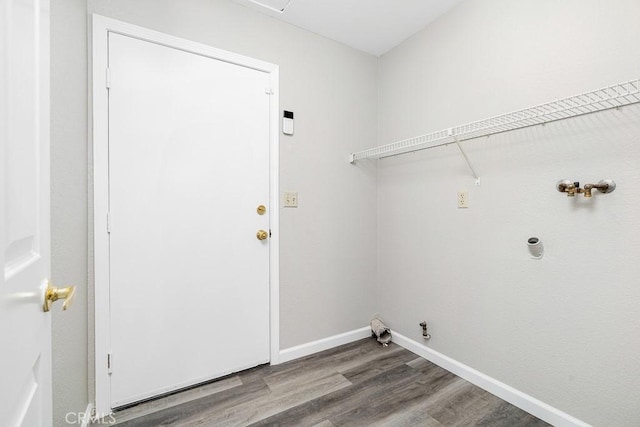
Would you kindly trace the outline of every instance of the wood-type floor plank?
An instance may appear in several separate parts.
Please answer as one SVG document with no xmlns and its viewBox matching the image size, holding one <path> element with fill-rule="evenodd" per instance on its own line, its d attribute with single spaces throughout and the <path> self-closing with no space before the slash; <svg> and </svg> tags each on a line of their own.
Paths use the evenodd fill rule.
<svg viewBox="0 0 640 427">
<path fill-rule="evenodd" d="M 126 410 L 122 410 L 118 415 L 117 421 L 120 423 L 145 416 L 151 414 L 195 400 L 224 391 L 237 386 L 242 385 L 240 378 L 236 375 L 229 377 L 178 393 L 168 395 L 156 399 L 141 403 Z"/>
<path fill-rule="evenodd" d="M 395 427 L 488 426 L 508 427 L 519 426 L 540 427 L 548 424 L 405 349 L 394 344 L 384 348 L 374 339 L 365 339 L 276 366 L 259 366 L 193 389 L 115 412 L 118 427 L 266 426 L 291 427 L 391 426 Z"/>
</svg>

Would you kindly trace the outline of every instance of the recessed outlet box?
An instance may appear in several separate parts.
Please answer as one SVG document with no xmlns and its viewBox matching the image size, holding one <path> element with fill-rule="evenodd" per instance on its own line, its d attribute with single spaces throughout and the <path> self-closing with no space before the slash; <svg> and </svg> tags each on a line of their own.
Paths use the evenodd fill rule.
<svg viewBox="0 0 640 427">
<path fill-rule="evenodd" d="M 458 191 L 457 196 L 457 204 L 458 208 L 468 208 L 469 206 L 469 198 L 468 191 Z"/>
<path fill-rule="evenodd" d="M 298 207 L 298 193 L 296 192 L 284 192 L 283 199 L 283 203 L 284 207 Z"/>
</svg>

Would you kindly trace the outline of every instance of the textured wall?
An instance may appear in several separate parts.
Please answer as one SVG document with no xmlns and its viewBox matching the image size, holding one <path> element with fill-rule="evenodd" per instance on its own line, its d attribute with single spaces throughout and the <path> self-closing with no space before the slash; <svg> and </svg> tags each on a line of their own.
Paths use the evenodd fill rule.
<svg viewBox="0 0 640 427">
<path fill-rule="evenodd" d="M 51 1 L 51 230 L 52 280 L 59 286 L 70 284 L 77 285 L 76 299 L 72 308 L 62 313 L 59 305 L 53 312 L 53 337 L 54 397 L 53 401 L 54 425 L 65 425 L 64 420 L 67 412 L 83 412 L 89 400 L 87 386 L 88 370 L 87 333 L 88 329 L 87 298 L 88 294 L 87 255 L 87 70 L 86 0 L 55 1 Z M 77 419 L 75 415 L 69 417 L 70 421 Z"/>
<path fill-rule="evenodd" d="M 640 289 L 633 280 L 640 273 L 637 258 L 640 248 L 632 233 L 638 229 L 636 188 L 640 181 L 637 165 L 640 108 L 635 107 L 465 143 L 469 155 L 483 181 L 477 188 L 455 146 L 379 161 L 376 240 L 376 168 L 374 162 L 361 162 L 356 167 L 346 164 L 346 153 L 463 123 L 639 76 L 640 61 L 629 46 L 640 36 L 635 17 L 640 16 L 640 4 L 634 0 L 600 1 L 479 0 L 466 2 L 380 59 L 378 85 L 375 59 L 223 0 L 153 1 L 64 0 L 52 2 L 52 247 L 53 279 L 59 283 L 74 283 L 81 289 L 73 311 L 54 314 L 55 424 L 60 426 L 66 411 L 83 411 L 88 400 L 87 383 L 88 340 L 92 340 L 87 262 L 91 263 L 87 227 L 88 164 L 87 159 L 86 10 L 279 64 L 281 73 L 281 108 L 296 111 L 296 136 L 281 138 L 281 190 L 300 191 L 300 208 L 281 210 L 281 343 L 282 349 L 360 327 L 378 310 L 397 331 L 419 340 L 419 320 L 430 321 L 433 348 L 588 422 L 598 425 L 633 425 L 640 415 L 633 396 L 640 387 L 639 315 Z M 563 177 L 585 181 L 613 178 L 619 185 L 615 193 L 571 200 L 554 191 L 554 183 Z M 531 235 L 541 236 L 547 252 L 541 261 L 529 260 L 524 241 Z M 456 210 L 456 190 L 469 190 L 471 208 Z M 378 300 L 375 304 L 376 252 L 378 256 Z"/>
<path fill-rule="evenodd" d="M 296 115 L 296 133 L 294 137 L 281 136 L 281 190 L 299 191 L 299 208 L 281 210 L 280 345 L 286 348 L 359 328 L 367 324 L 375 309 L 375 235 L 376 177 L 374 168 L 355 168 L 347 162 L 348 152 L 364 148 L 376 140 L 377 104 L 377 58 L 275 20 L 226 0 L 149 0 L 145 1 L 107 0 L 77 1 L 52 1 L 52 122 L 53 248 L 54 280 L 79 284 L 80 292 L 74 311 L 55 317 L 56 337 L 54 365 L 69 368 L 55 372 L 55 423 L 60 426 L 66 412 L 84 410 L 87 402 L 87 362 L 92 355 L 86 351 L 93 338 L 92 328 L 87 332 L 87 310 L 91 311 L 91 281 L 87 284 L 87 261 L 92 262 L 87 246 L 87 214 L 92 215 L 87 196 L 88 169 L 87 150 L 87 90 L 86 13 L 96 13 L 274 63 L 280 65 L 281 109 L 293 110 Z"/>
<path fill-rule="evenodd" d="M 640 228 L 640 200 L 635 196 L 640 182 L 640 144 L 640 105 L 463 143 L 483 183 L 478 188 L 455 145 L 379 161 L 379 311 L 392 328 L 421 342 L 419 322 L 425 318 L 430 323 L 430 347 L 587 422 L 604 426 L 637 425 L 640 414 L 636 396 L 640 386 L 640 313 L 639 263 L 640 245 L 635 236 Z M 634 0 L 604 1 L 483 0 L 466 2 L 380 59 L 379 142 L 387 143 L 586 91 L 640 76 L 640 58 L 629 50 L 630 43 L 640 37 L 640 3 Z M 555 183 L 564 177 L 584 183 L 612 177 L 619 186 L 613 194 L 571 199 L 555 191 Z M 525 241 L 534 234 L 542 239 L 546 251 L 543 260 L 530 260 Z M 470 209 L 456 209 L 456 191 L 469 190 Z"/>
</svg>

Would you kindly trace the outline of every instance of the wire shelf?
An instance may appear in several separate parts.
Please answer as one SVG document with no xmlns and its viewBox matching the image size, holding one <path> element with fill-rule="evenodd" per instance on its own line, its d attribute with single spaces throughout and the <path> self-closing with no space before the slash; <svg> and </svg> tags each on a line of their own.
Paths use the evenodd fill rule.
<svg viewBox="0 0 640 427">
<path fill-rule="evenodd" d="M 596 90 L 542 104 L 486 119 L 400 141 L 350 154 L 349 159 L 351 163 L 368 158 L 382 158 L 441 146 L 490 135 L 575 117 L 607 110 L 614 109 L 640 102 L 640 78 Z"/>
</svg>

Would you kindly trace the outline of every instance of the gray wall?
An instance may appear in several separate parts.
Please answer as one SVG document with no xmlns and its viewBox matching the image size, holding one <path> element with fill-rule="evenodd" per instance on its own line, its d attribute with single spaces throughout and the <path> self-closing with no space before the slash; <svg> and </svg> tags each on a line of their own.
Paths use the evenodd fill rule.
<svg viewBox="0 0 640 427">
<path fill-rule="evenodd" d="M 87 264 L 88 260 L 87 211 L 87 68 L 86 0 L 53 0 L 51 4 L 51 231 L 52 281 L 58 285 L 71 284 L 78 286 L 75 303 L 68 311 L 52 310 L 53 320 L 53 349 L 54 425 L 65 425 L 64 420 L 66 412 L 83 412 L 89 402 L 88 385 L 88 283 Z"/>
<path fill-rule="evenodd" d="M 640 417 L 637 395 L 640 388 L 640 294 L 637 232 L 640 228 L 639 167 L 640 105 L 463 143 L 482 183 L 478 188 L 455 145 L 379 161 L 379 310 L 392 328 L 422 343 L 418 323 L 425 318 L 430 326 L 432 348 L 595 426 L 636 426 Z M 597 0 L 479 0 L 466 2 L 380 59 L 379 116 L 381 144 L 396 141 L 639 77 L 640 58 L 630 46 L 640 38 L 640 2 L 634 0 L 601 1 Z M 619 184 L 615 193 L 571 200 L 555 190 L 556 181 L 567 178 L 585 183 L 611 177 Z M 526 245 L 528 236 L 540 236 L 546 249 L 543 260 L 530 260 Z M 470 209 L 457 209 L 456 191 L 469 190 Z"/>
<path fill-rule="evenodd" d="M 52 2 L 52 212 L 53 280 L 79 285 L 79 297 L 72 311 L 54 314 L 54 424 L 62 426 L 66 411 L 83 411 L 91 395 L 86 366 L 91 364 L 91 282 L 87 277 L 91 244 L 88 234 L 87 87 L 86 16 L 94 12 L 281 65 L 281 108 L 296 111 L 296 136 L 281 138 L 281 190 L 299 191 L 300 208 L 281 210 L 281 348 L 285 348 L 362 327 L 376 310 L 398 331 L 420 342 L 418 322 L 426 318 L 431 325 L 431 347 L 594 425 L 632 425 L 640 416 L 634 397 L 640 386 L 640 323 L 637 255 L 640 248 L 632 233 L 640 228 L 637 199 L 640 117 L 638 106 L 465 143 L 469 155 L 483 181 L 477 188 L 455 146 L 379 161 L 362 161 L 356 167 L 346 164 L 346 153 L 441 129 L 639 76 L 640 60 L 631 47 L 640 36 L 640 4 L 634 0 L 601 1 L 595 0 L 540 1 L 478 0 L 465 2 L 379 60 L 223 0 L 68 0 Z M 572 200 L 554 190 L 555 182 L 563 177 L 587 182 L 612 177 L 619 184 L 616 193 Z M 524 241 L 531 235 L 541 236 L 547 252 L 541 261 L 529 260 Z M 469 190 L 469 210 L 456 209 L 456 191 Z"/>
<path fill-rule="evenodd" d="M 86 350 L 93 338 L 90 324 L 91 280 L 87 280 L 87 264 L 92 262 L 87 246 L 91 244 L 87 231 L 89 167 L 87 157 L 87 13 L 96 13 L 280 65 L 280 107 L 296 113 L 296 135 L 281 137 L 281 191 L 299 191 L 299 208 L 281 209 L 280 345 L 283 349 L 366 326 L 375 310 L 376 240 L 376 176 L 374 168 L 355 168 L 347 162 L 348 152 L 376 144 L 377 134 L 377 58 L 275 20 L 226 0 L 114 0 L 52 0 L 52 217 L 54 281 L 78 284 L 80 293 L 72 311 L 54 316 L 54 425 L 63 425 L 66 412 L 84 410 L 91 394 L 86 369 L 92 355 Z"/>
</svg>

